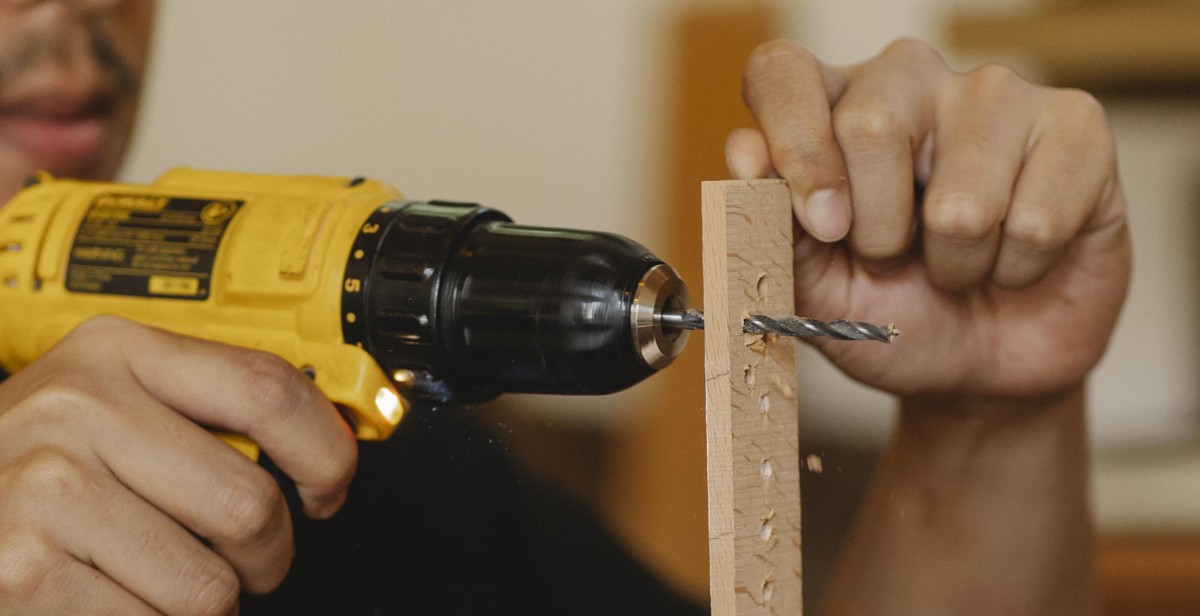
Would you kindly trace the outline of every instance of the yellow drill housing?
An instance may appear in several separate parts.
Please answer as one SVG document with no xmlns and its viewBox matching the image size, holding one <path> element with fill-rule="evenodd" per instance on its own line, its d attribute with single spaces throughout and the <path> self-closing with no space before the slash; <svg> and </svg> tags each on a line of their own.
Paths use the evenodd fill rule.
<svg viewBox="0 0 1200 616">
<path fill-rule="evenodd" d="M 305 370 L 332 401 L 350 412 L 358 438 L 376 441 L 389 436 L 407 408 L 387 375 L 363 348 L 344 342 L 342 322 L 357 315 L 342 313 L 342 292 L 362 282 L 344 279 L 354 240 L 373 231 L 363 223 L 374 211 L 401 197 L 398 191 L 379 182 L 315 176 L 278 176 L 179 169 L 170 170 L 150 186 L 71 181 L 42 175 L 0 211 L 0 366 L 12 373 L 33 361 L 81 322 L 94 315 L 113 314 L 186 335 L 268 351 Z"/>
</svg>

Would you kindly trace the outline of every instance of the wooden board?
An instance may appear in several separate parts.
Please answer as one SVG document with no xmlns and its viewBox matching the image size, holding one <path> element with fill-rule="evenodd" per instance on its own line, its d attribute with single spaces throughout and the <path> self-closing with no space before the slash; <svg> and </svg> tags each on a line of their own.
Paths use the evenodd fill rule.
<svg viewBox="0 0 1200 616">
<path fill-rule="evenodd" d="M 792 216 L 788 187 L 782 180 L 704 182 L 702 189 L 706 399 L 710 588 L 712 614 L 719 616 L 763 614 L 782 615 L 801 614 L 801 533 L 798 432 L 795 383 L 795 341 L 742 333 L 742 320 L 750 314 L 781 315 L 793 313 Z"/>
</svg>

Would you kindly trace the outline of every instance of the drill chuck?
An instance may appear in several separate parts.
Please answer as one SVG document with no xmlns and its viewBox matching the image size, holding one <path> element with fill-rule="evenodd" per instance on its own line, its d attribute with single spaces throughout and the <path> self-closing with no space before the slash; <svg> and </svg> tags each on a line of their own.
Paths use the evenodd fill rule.
<svg viewBox="0 0 1200 616">
<path fill-rule="evenodd" d="M 434 202 L 390 202 L 375 210 L 352 248 L 345 279 L 362 281 L 361 286 L 343 293 L 343 309 L 356 317 L 342 321 L 346 342 L 361 344 L 399 382 L 410 385 L 410 397 L 440 402 L 483 401 L 507 392 L 562 394 L 605 394 L 629 387 L 669 364 L 686 343 L 687 331 L 661 327 L 660 314 L 689 307 L 688 290 L 675 271 L 637 243 L 613 234 L 518 225 L 499 212 L 473 204 Z"/>
</svg>

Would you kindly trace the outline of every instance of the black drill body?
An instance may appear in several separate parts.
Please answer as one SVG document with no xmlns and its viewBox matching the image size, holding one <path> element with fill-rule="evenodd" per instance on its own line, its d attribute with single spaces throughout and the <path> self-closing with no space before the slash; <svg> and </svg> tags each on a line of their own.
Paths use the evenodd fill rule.
<svg viewBox="0 0 1200 616">
<path fill-rule="evenodd" d="M 344 309 L 364 315 L 354 323 L 343 323 L 346 342 L 361 344 L 390 373 L 404 375 L 396 381 L 410 385 L 413 398 L 441 402 L 483 401 L 507 392 L 562 394 L 604 394 L 627 388 L 654 373 L 635 342 L 633 303 L 648 271 L 664 263 L 638 244 L 613 234 L 517 225 L 500 212 L 475 205 L 434 201 L 393 203 L 376 211 L 367 224 L 379 224 L 382 232 L 360 236 L 353 249 L 364 256 L 349 261 L 346 277 L 364 280 L 361 289 L 343 294 Z"/>
</svg>

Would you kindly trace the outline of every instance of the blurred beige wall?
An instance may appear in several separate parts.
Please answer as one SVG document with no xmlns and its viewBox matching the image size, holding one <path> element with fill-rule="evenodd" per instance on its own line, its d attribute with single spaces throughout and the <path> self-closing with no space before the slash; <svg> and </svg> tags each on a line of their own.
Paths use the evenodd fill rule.
<svg viewBox="0 0 1200 616">
<path fill-rule="evenodd" d="M 180 164 L 264 172 L 368 175 L 394 183 L 416 198 L 481 199 L 524 220 L 608 228 L 629 232 L 661 224 L 648 197 L 655 157 L 651 135 L 657 126 L 654 66 L 653 12 L 634 0 L 564 4 L 547 0 L 510 0 L 503 3 L 433 0 L 329 2 L 164 0 L 160 4 L 158 37 L 141 130 L 125 174 L 135 180 L 150 180 L 167 167 Z"/>
</svg>

